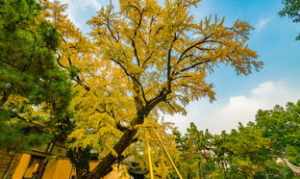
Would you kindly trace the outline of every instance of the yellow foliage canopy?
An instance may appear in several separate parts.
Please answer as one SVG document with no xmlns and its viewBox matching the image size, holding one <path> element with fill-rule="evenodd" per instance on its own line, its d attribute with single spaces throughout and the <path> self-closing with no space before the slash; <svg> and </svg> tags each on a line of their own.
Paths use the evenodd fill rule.
<svg viewBox="0 0 300 179">
<path fill-rule="evenodd" d="M 185 106 L 189 103 L 202 97 L 207 97 L 213 101 L 215 95 L 212 84 L 206 82 L 207 75 L 219 64 L 226 64 L 232 66 L 238 74 L 246 75 L 260 68 L 262 64 L 257 58 L 256 52 L 247 47 L 247 43 L 249 32 L 252 28 L 249 24 L 238 20 L 230 26 L 225 26 L 223 18 L 206 18 L 198 23 L 190 13 L 190 8 L 197 4 L 200 0 L 165 0 L 163 5 L 155 0 L 119 0 L 120 7 L 117 11 L 111 4 L 99 10 L 97 15 L 88 22 L 92 29 L 90 38 L 85 37 L 63 14 L 65 7 L 56 3 L 48 3 L 49 10 L 47 14 L 62 34 L 63 42 L 60 47 L 60 55 L 59 62 L 64 68 L 69 68 L 71 73 L 76 69 L 79 73 L 73 75 L 75 96 L 70 107 L 75 113 L 76 129 L 69 137 L 77 139 L 74 145 L 92 146 L 107 155 L 94 171 L 98 174 L 106 170 L 106 166 L 116 160 L 116 155 L 121 155 L 128 146 L 135 141 L 138 128 L 147 120 L 156 121 L 162 112 L 171 114 L 180 112 L 185 113 Z"/>
</svg>

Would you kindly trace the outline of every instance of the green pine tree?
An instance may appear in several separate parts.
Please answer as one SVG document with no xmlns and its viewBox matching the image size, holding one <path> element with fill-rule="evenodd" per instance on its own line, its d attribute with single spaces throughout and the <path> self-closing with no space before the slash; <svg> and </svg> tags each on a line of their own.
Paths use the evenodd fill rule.
<svg viewBox="0 0 300 179">
<path fill-rule="evenodd" d="M 0 97 L 0 134 L 0 146 L 12 149 L 26 147 L 31 147 L 36 144 L 44 143 L 48 138 L 60 130 L 65 130 L 68 119 L 67 107 L 71 96 L 70 91 L 70 84 L 68 74 L 58 67 L 56 60 L 56 52 L 59 42 L 59 35 L 52 25 L 42 18 L 41 13 L 42 9 L 37 0 L 2 0 L 0 3 Z M 53 130 L 54 128 L 59 130 Z"/>
</svg>

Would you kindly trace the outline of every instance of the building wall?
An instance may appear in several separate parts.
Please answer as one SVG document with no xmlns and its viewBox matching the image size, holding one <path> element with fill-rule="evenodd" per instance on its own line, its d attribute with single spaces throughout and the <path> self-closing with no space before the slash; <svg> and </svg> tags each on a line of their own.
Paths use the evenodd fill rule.
<svg viewBox="0 0 300 179">
<path fill-rule="evenodd" d="M 20 157 L 20 155 L 18 154 L 11 154 L 5 151 L 1 151 L 0 149 L 0 179 L 4 178 L 6 174 L 6 177 L 11 178 L 13 174 L 13 170 L 12 169 L 16 168 L 17 165 L 19 161 Z"/>
<path fill-rule="evenodd" d="M 21 179 L 26 176 L 26 177 L 30 178 L 37 169 L 36 162 L 34 162 L 34 157 L 28 153 L 18 154 L 11 155 L 4 151 L 0 151 L 0 179 L 4 179 L 4 175 L 7 174 L 6 177 L 8 179 Z M 54 159 L 50 159 L 45 169 L 42 179 L 69 179 L 75 175 L 75 170 L 70 161 L 66 158 L 61 158 L 57 159 L 53 158 Z M 128 175 L 126 166 L 119 165 L 113 167 L 113 171 L 102 179 L 128 179 L 132 178 Z M 90 161 L 90 169 L 92 170 L 97 166 L 98 161 Z"/>
<path fill-rule="evenodd" d="M 38 167 L 38 163 L 34 162 L 35 157 L 27 153 L 12 155 L 10 155 L 6 152 L 0 150 L 0 179 L 4 178 L 5 173 L 7 173 L 7 179 L 21 179 L 24 177 L 30 178 L 34 172 L 36 172 Z M 42 179 L 70 179 L 71 176 L 75 176 L 75 170 L 70 161 L 66 158 L 62 158 L 56 159 L 54 158 L 49 160 L 44 173 Z M 121 165 L 119 166 L 114 166 L 112 171 L 102 179 L 131 179 L 127 172 L 127 167 Z M 90 169 L 92 170 L 97 166 L 98 161 L 90 161 Z"/>
</svg>

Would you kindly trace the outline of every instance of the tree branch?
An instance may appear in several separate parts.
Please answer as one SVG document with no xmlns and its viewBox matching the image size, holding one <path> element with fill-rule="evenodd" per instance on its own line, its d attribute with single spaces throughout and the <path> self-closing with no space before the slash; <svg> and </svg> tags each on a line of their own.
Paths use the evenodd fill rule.
<svg viewBox="0 0 300 179">
<path fill-rule="evenodd" d="M 168 90 L 171 90 L 171 71 L 172 69 L 171 64 L 172 52 L 175 41 L 176 43 L 177 38 L 177 34 L 175 31 L 174 37 L 172 41 L 168 50 L 167 63 L 167 76 L 168 86 Z"/>
<path fill-rule="evenodd" d="M 140 11 L 136 6 L 136 9 L 138 9 L 139 15 L 140 15 L 138 23 L 136 28 L 135 28 L 133 37 L 131 39 L 131 44 L 134 50 L 134 54 L 136 58 L 138 66 L 140 66 L 140 62 L 141 62 L 139 57 L 138 55 L 138 51 L 136 45 L 135 39 L 137 35 L 137 33 L 141 25 L 143 17 L 144 10 Z M 133 7 L 135 7 L 134 5 Z"/>
<path fill-rule="evenodd" d="M 151 100 L 151 102 L 149 103 L 139 111 L 137 112 L 137 116 L 134 118 L 130 124 L 132 127 L 125 131 L 124 133 L 118 142 L 114 145 L 113 150 L 119 155 L 117 156 L 113 155 L 112 151 L 102 159 L 98 165 L 87 177 L 87 179 L 91 179 L 98 178 L 105 176 L 111 169 L 112 164 L 115 163 L 122 154 L 130 145 L 136 141 L 137 128 L 134 127 L 138 125 L 144 123 L 144 119 L 159 102 L 163 101 L 169 92 L 164 88 L 159 95 Z"/>
<path fill-rule="evenodd" d="M 136 44 L 134 39 L 132 37 L 131 42 L 131 44 L 133 48 L 134 54 L 135 57 L 137 62 L 138 66 L 140 66 L 140 58 L 139 58 L 137 49 Z"/>
<path fill-rule="evenodd" d="M 201 40 L 195 43 L 188 47 L 183 51 L 178 59 L 177 64 L 181 63 L 181 60 L 182 62 L 185 58 L 185 55 L 191 50 L 199 45 L 203 44 L 203 43 L 207 42 L 207 41 L 212 35 L 212 34 L 205 37 Z"/>
<path fill-rule="evenodd" d="M 208 60 L 201 61 L 193 64 L 187 67 L 180 70 L 178 70 L 180 71 L 175 73 L 176 75 L 183 72 L 190 70 L 200 65 L 205 64 L 211 61 L 210 59 L 206 59 Z"/>
<path fill-rule="evenodd" d="M 88 85 L 83 82 L 83 80 L 81 80 L 79 75 L 76 75 L 75 79 L 73 80 L 75 81 L 87 91 L 90 91 L 91 89 Z"/>
<path fill-rule="evenodd" d="M 188 78 L 193 76 L 189 75 L 180 75 L 182 76 L 177 76 L 171 80 L 173 80 L 173 81 L 183 78 Z"/>
<path fill-rule="evenodd" d="M 74 81 L 81 86 L 87 91 L 90 91 L 91 88 L 81 80 L 79 75 L 76 75 L 75 78 L 72 78 L 73 82 Z M 60 67 L 65 69 L 68 70 L 69 70 L 68 67 L 63 65 L 60 61 L 61 55 L 59 55 L 58 59 L 57 57 L 57 62 Z M 72 63 L 70 57 L 68 57 L 68 62 L 71 67 L 72 65 Z"/>
<path fill-rule="evenodd" d="M 21 116 L 17 113 L 12 111 L 10 111 L 8 112 L 12 114 L 13 115 L 9 117 L 13 117 L 11 118 L 15 117 L 23 121 L 24 122 L 34 126 L 34 127 L 38 127 L 38 128 L 41 132 L 45 132 L 45 131 L 49 132 L 49 131 L 44 129 L 46 129 L 46 126 L 40 123 L 35 122 L 27 119 Z"/>
<path fill-rule="evenodd" d="M 145 68 L 145 66 L 147 63 L 152 57 L 154 52 L 152 51 L 148 57 L 146 58 L 142 64 L 142 68 Z"/>
<path fill-rule="evenodd" d="M 128 72 L 126 68 L 122 63 L 117 60 L 113 59 L 110 59 L 118 65 L 129 78 L 133 80 L 134 83 L 138 85 L 141 91 L 143 99 L 145 102 L 146 104 L 148 101 L 145 94 L 143 86 L 138 79 L 136 79 L 133 75 Z"/>
<path fill-rule="evenodd" d="M 106 18 L 106 23 L 105 24 L 111 36 L 114 40 L 118 42 L 119 40 L 115 35 L 112 29 L 111 28 L 110 23 L 110 19 L 108 18 Z"/>
<path fill-rule="evenodd" d="M 8 99 L 9 95 L 8 96 L 7 91 L 6 93 L 4 90 L 3 95 L 0 101 L 0 109 L 1 109 Z"/>
</svg>

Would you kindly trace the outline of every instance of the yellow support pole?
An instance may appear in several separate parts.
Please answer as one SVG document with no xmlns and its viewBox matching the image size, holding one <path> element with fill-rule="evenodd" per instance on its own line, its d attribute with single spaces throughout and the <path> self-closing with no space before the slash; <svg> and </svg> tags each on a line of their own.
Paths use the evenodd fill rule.
<svg viewBox="0 0 300 179">
<path fill-rule="evenodd" d="M 151 154 L 151 147 L 150 147 L 148 139 L 147 138 L 146 143 L 147 152 L 148 162 L 150 174 L 150 179 L 154 179 L 153 168 Z"/>
<path fill-rule="evenodd" d="M 163 143 L 160 137 L 157 133 L 157 132 L 153 130 L 153 131 L 157 138 L 159 142 L 167 156 L 169 161 L 170 161 L 170 162 L 172 166 L 176 172 L 179 178 L 182 179 L 183 179 L 183 178 L 176 166 L 174 162 L 169 153 L 163 144 Z"/>
</svg>

